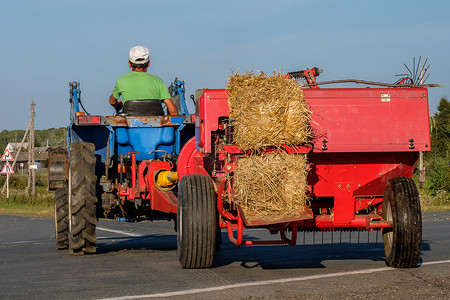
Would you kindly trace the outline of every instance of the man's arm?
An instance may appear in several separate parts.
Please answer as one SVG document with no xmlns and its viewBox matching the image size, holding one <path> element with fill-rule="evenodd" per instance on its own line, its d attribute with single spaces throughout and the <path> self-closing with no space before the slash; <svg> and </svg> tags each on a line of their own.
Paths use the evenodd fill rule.
<svg viewBox="0 0 450 300">
<path fill-rule="evenodd" d="M 163 100 L 164 104 L 166 105 L 170 115 L 178 115 L 178 110 L 177 108 L 170 98 Z"/>
<path fill-rule="evenodd" d="M 109 103 L 117 110 L 120 110 L 123 106 L 123 105 L 122 101 L 118 101 L 114 96 L 115 95 L 111 94 L 109 99 Z"/>
</svg>

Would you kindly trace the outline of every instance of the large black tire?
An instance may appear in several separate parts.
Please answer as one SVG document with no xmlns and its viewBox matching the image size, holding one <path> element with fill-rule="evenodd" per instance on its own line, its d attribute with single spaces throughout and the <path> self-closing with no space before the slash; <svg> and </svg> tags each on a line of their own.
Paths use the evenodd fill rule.
<svg viewBox="0 0 450 300">
<path fill-rule="evenodd" d="M 218 216 L 216 200 L 213 183 L 210 177 L 205 175 L 196 174 L 184 176 L 179 183 L 179 188 L 177 214 L 177 250 L 180 263 L 183 268 L 193 269 L 208 268 L 212 266 L 216 250 L 216 243 Z"/>
<path fill-rule="evenodd" d="M 55 227 L 56 241 L 57 249 L 63 250 L 68 248 L 69 243 L 68 239 L 69 227 L 69 214 L 68 191 L 68 187 L 56 189 L 55 192 Z"/>
<path fill-rule="evenodd" d="M 410 268 L 417 267 L 420 260 L 422 236 L 422 221 L 419 195 L 415 184 L 411 178 L 403 177 L 396 177 L 389 180 L 385 188 L 382 213 L 383 219 L 393 223 L 393 228 L 389 228 L 383 229 L 383 241 L 387 265 L 396 268 Z"/>
<path fill-rule="evenodd" d="M 70 215 L 69 252 L 74 255 L 81 255 L 87 253 L 96 253 L 96 244 L 97 239 L 95 230 L 97 222 L 96 211 L 96 205 L 97 201 L 96 192 L 96 186 L 95 165 L 96 161 L 95 156 L 95 148 L 94 144 L 83 142 L 76 142 L 69 146 L 70 175 L 71 179 Z"/>
</svg>

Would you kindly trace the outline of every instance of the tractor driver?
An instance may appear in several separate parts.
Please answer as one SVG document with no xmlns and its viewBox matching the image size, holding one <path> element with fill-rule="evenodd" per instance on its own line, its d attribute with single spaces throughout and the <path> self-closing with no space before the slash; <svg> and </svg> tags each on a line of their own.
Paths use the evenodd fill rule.
<svg viewBox="0 0 450 300">
<path fill-rule="evenodd" d="M 128 64 L 132 71 L 121 76 L 117 81 L 108 102 L 117 110 L 120 110 L 123 106 L 122 101 L 118 100 L 121 96 L 124 103 L 128 100 L 158 99 L 164 102 L 170 115 L 177 115 L 178 111 L 172 100 L 167 88 L 162 80 L 157 76 L 147 73 L 150 64 L 149 55 L 149 49 L 141 46 L 136 46 L 130 49 Z"/>
</svg>

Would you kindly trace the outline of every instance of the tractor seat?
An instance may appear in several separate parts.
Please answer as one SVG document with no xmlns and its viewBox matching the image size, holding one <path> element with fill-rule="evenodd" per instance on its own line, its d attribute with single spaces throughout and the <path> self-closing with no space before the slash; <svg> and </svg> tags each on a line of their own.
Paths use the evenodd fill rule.
<svg viewBox="0 0 450 300">
<path fill-rule="evenodd" d="M 162 105 L 162 101 L 157 99 L 144 99 L 142 100 L 129 100 L 124 103 L 123 109 L 122 113 L 129 116 L 161 116 L 165 115 Z"/>
</svg>

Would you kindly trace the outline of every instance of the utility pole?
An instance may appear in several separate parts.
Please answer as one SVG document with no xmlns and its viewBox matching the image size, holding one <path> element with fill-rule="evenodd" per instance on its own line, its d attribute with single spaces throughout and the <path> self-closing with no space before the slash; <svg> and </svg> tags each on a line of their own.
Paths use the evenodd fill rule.
<svg viewBox="0 0 450 300">
<path fill-rule="evenodd" d="M 31 119 L 30 121 L 19 146 L 17 153 L 12 165 L 12 169 L 14 169 L 16 162 L 21 152 L 22 147 L 28 134 L 28 132 L 31 126 Z M 7 183 L 6 181 L 2 189 L 1 193 L 4 193 Z M 22 175 L 23 173 L 23 168 L 22 170 Z"/>
<path fill-rule="evenodd" d="M 35 169 L 30 167 L 35 165 L 34 150 L 34 115 L 35 117 L 34 108 L 34 103 L 32 99 L 31 98 L 31 103 L 30 124 L 30 129 L 29 146 L 28 148 L 29 152 L 28 169 L 29 173 L 28 180 L 28 191 L 30 191 L 30 185 L 32 190 L 31 194 L 34 198 L 36 196 L 35 183 L 36 183 L 35 178 Z"/>
<path fill-rule="evenodd" d="M 421 189 L 424 185 L 425 181 L 425 168 L 423 164 L 423 151 L 420 151 L 419 154 L 419 186 Z M 423 84 L 423 80 L 424 72 L 423 67 L 421 67 L 420 76 L 420 82 L 421 86 Z"/>
</svg>

